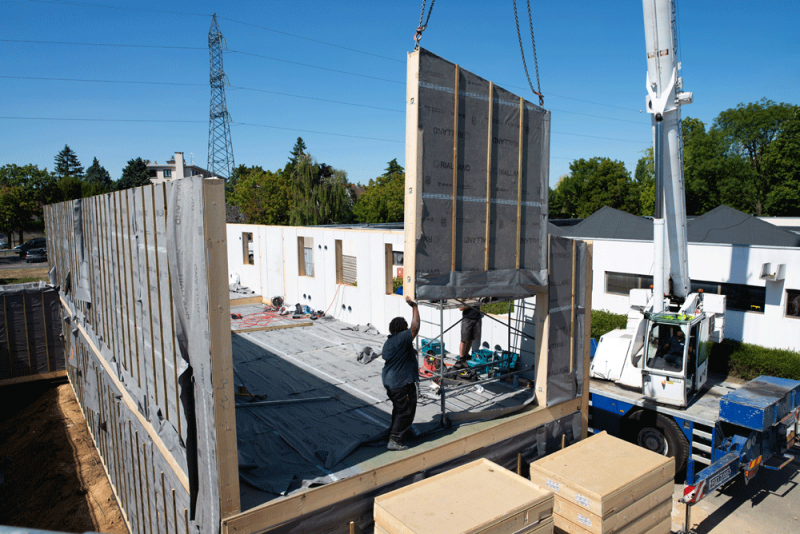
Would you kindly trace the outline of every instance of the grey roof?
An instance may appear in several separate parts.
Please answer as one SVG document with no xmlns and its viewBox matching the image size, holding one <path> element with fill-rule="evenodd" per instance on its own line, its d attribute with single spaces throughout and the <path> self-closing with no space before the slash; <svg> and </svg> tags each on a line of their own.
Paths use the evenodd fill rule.
<svg viewBox="0 0 800 534">
<path fill-rule="evenodd" d="M 745 245 L 777 246 L 782 247 L 800 247 L 800 237 L 788 230 L 769 223 L 725 205 L 722 205 L 694 219 L 688 223 L 688 242 L 721 243 Z"/>
<path fill-rule="evenodd" d="M 687 220 L 687 235 L 689 243 L 709 243 L 789 247 L 800 247 L 800 236 L 792 232 L 749 215 L 728 206 L 722 205 L 702 215 Z M 652 241 L 653 232 L 651 219 L 633 215 L 605 206 L 575 226 L 558 228 L 563 236 L 590 239 L 623 239 L 645 241 Z"/>
<path fill-rule="evenodd" d="M 652 240 L 653 233 L 652 226 L 652 221 L 642 217 L 633 215 L 610 207 L 605 206 L 578 224 L 573 226 L 559 228 L 565 236 L 580 238 L 593 238 L 641 240 L 645 241 Z"/>
</svg>

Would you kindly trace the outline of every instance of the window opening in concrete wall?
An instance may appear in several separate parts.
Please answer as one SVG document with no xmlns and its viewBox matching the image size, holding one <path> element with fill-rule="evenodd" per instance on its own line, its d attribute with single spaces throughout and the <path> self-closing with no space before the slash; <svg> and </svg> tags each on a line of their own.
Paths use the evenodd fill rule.
<svg viewBox="0 0 800 534">
<path fill-rule="evenodd" d="M 351 241 L 335 240 L 336 268 L 336 279 L 338 284 L 357 285 L 357 260 L 355 254 L 355 246 Z"/>
<path fill-rule="evenodd" d="M 313 246 L 314 248 L 313 238 L 309 237 L 298 236 L 298 272 L 299 276 L 305 276 L 314 277 L 314 269 Z"/>
<path fill-rule="evenodd" d="M 786 289 L 786 303 L 785 316 L 793 318 L 800 318 L 800 290 Z"/>
<path fill-rule="evenodd" d="M 246 265 L 254 265 L 254 255 L 253 234 L 250 232 L 243 232 L 242 237 L 243 263 Z"/>
<path fill-rule="evenodd" d="M 724 283 L 716 282 L 691 280 L 691 292 L 697 292 L 700 288 L 706 293 L 726 295 L 726 304 L 727 310 L 760 313 L 764 313 L 765 302 L 766 298 L 766 288 L 741 284 Z"/>
<path fill-rule="evenodd" d="M 624 295 L 628 296 L 631 289 L 647 289 L 651 287 L 653 283 L 653 277 L 649 275 L 643 275 L 626 273 L 606 272 L 606 293 Z"/>
</svg>

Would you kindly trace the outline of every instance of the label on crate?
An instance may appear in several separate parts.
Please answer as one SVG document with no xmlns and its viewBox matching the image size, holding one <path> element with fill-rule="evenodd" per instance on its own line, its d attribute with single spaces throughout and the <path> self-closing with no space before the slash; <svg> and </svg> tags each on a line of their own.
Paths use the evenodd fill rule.
<svg viewBox="0 0 800 534">
<path fill-rule="evenodd" d="M 557 492 L 560 491 L 560 484 L 557 482 L 548 478 L 546 482 L 547 487 Z"/>
<path fill-rule="evenodd" d="M 575 499 L 576 503 L 585 507 L 585 508 L 589 508 L 590 506 L 590 502 L 588 498 L 583 496 L 579 494 L 576 494 Z"/>
<path fill-rule="evenodd" d="M 577 514 L 577 518 L 578 522 L 588 527 L 591 527 L 592 525 L 591 519 L 580 514 Z"/>
</svg>

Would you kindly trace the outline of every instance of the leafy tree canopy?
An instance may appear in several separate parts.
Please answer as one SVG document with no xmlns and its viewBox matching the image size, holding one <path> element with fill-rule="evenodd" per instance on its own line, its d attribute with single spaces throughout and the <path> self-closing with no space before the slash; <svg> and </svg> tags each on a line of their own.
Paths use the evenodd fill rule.
<svg viewBox="0 0 800 534">
<path fill-rule="evenodd" d="M 41 209 L 39 204 L 27 193 L 23 187 L 16 185 L 2 185 L 0 188 L 0 228 L 9 235 L 15 231 L 19 231 L 20 235 L 20 242 L 22 242 L 22 231 L 31 221 L 32 214 Z"/>
<path fill-rule="evenodd" d="M 343 223 L 352 222 L 353 199 L 354 196 L 350 185 L 347 181 L 345 172 L 331 167 L 323 163 L 317 163 L 310 154 L 305 154 L 299 158 L 292 171 L 292 203 L 289 215 L 290 225 L 301 226 Z"/>
<path fill-rule="evenodd" d="M 773 184 L 772 188 L 767 194 L 765 204 L 766 211 L 769 215 L 778 216 L 800 216 L 800 107 L 795 107 L 790 117 L 784 124 L 782 130 L 771 144 L 764 155 L 763 161 L 765 173 L 770 176 Z"/>
<path fill-rule="evenodd" d="M 559 181 L 550 198 L 550 212 L 554 217 L 577 218 L 585 218 L 604 206 L 608 206 L 637 215 L 640 211 L 639 194 L 637 186 L 622 162 L 598 157 L 587 160 L 581 159 L 573 161 L 570 165 L 570 174 Z"/>
<path fill-rule="evenodd" d="M 290 179 L 282 172 L 265 171 L 260 167 L 255 166 L 248 168 L 242 165 L 237 170 L 237 182 L 234 190 L 229 197 L 230 204 L 238 206 L 245 217 L 245 221 L 249 224 L 280 225 L 286 225 L 289 221 L 290 200 L 292 191 Z"/>
<path fill-rule="evenodd" d="M 95 157 L 91 166 L 87 168 L 84 180 L 88 184 L 105 186 L 109 191 L 113 183 L 107 170 L 99 164 L 98 159 Z"/>
<path fill-rule="evenodd" d="M 66 176 L 74 176 L 82 178 L 84 170 L 80 163 L 76 155 L 69 146 L 65 144 L 65 147 L 56 155 L 55 160 L 54 174 L 59 178 L 62 178 Z"/>
<path fill-rule="evenodd" d="M 395 158 L 389 162 L 385 173 L 374 180 L 370 180 L 363 193 L 353 207 L 353 214 L 356 221 L 363 223 L 375 223 L 402 222 L 404 218 L 404 193 L 405 177 L 404 168 L 400 166 Z"/>
<path fill-rule="evenodd" d="M 129 160 L 126 166 L 123 170 L 121 178 L 115 183 L 115 190 L 122 190 L 151 184 L 151 182 L 145 161 L 141 157 Z"/>
<path fill-rule="evenodd" d="M 652 146 L 641 152 L 645 155 L 637 162 L 634 174 L 634 178 L 638 188 L 639 194 L 639 215 L 651 215 L 654 213 L 655 197 L 655 182 L 654 159 L 654 152 Z"/>
</svg>

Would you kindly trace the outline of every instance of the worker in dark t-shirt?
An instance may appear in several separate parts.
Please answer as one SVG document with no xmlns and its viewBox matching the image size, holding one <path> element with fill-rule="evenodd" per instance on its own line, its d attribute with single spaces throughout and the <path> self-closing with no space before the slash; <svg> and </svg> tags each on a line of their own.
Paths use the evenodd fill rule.
<svg viewBox="0 0 800 534">
<path fill-rule="evenodd" d="M 382 372 L 382 381 L 393 406 L 391 424 L 387 449 L 396 451 L 409 449 L 403 442 L 404 437 L 411 427 L 415 416 L 417 401 L 417 392 L 416 385 L 419 381 L 417 354 L 413 346 L 413 340 L 418 334 L 420 326 L 420 318 L 416 302 L 406 296 L 406 302 L 412 307 L 413 313 L 410 328 L 403 317 L 396 317 L 391 321 L 389 326 L 390 334 L 383 347 L 382 356 L 385 362 Z"/>
<path fill-rule="evenodd" d="M 482 314 L 478 309 L 468 306 L 464 306 L 458 309 L 462 311 L 461 334 L 461 340 L 459 354 L 460 358 L 453 368 L 466 368 L 469 357 L 470 349 L 474 349 L 479 346 L 481 337 L 481 326 Z"/>
</svg>

